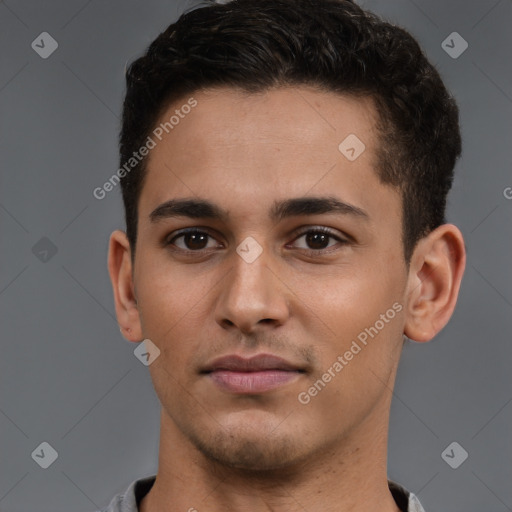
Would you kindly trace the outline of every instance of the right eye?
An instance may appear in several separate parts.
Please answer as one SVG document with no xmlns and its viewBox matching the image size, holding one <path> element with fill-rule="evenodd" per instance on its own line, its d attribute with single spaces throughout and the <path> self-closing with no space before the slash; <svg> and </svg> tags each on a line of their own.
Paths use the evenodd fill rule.
<svg viewBox="0 0 512 512">
<path fill-rule="evenodd" d="M 183 230 L 175 234 L 165 242 L 165 246 L 173 245 L 181 251 L 198 252 L 215 247 L 215 245 L 211 246 L 208 245 L 208 238 L 214 239 L 210 234 L 205 231 L 198 230 L 197 228 L 188 228 L 190 229 Z M 182 239 L 179 245 L 176 241 Z"/>
</svg>

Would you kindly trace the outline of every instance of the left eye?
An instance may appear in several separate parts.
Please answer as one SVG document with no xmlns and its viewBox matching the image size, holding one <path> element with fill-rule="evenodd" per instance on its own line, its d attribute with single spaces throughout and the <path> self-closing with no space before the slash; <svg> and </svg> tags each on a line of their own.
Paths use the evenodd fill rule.
<svg viewBox="0 0 512 512">
<path fill-rule="evenodd" d="M 322 229 L 311 229 L 301 234 L 295 239 L 296 241 L 303 238 L 306 245 L 306 247 L 298 247 L 302 249 L 307 249 L 315 251 L 321 251 L 333 246 L 335 243 L 329 245 L 329 239 L 343 243 L 346 241 L 333 234 L 329 231 Z"/>
</svg>

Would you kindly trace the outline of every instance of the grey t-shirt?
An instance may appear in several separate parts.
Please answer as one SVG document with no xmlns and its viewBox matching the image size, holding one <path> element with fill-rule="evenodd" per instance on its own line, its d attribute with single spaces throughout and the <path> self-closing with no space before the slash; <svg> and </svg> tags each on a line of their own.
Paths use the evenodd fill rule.
<svg viewBox="0 0 512 512">
<path fill-rule="evenodd" d="M 142 499 L 150 490 L 155 480 L 156 475 L 147 477 L 133 481 L 124 492 L 115 496 L 111 501 L 108 507 L 100 512 L 139 512 L 138 507 Z M 389 488 L 398 506 L 402 512 L 425 512 L 417 497 L 398 483 L 388 480 Z"/>
</svg>

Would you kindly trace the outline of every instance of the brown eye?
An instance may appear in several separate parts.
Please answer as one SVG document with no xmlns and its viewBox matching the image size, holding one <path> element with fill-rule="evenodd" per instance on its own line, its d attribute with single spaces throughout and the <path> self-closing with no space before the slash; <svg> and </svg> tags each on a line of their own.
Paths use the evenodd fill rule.
<svg viewBox="0 0 512 512">
<path fill-rule="evenodd" d="M 190 231 L 185 231 L 178 234 L 171 239 L 169 241 L 166 245 L 173 245 L 182 250 L 187 251 L 200 251 L 212 247 L 212 245 L 208 246 L 209 240 L 210 239 L 214 240 L 212 236 L 207 233 L 203 231 L 197 230 L 188 230 Z M 182 239 L 181 243 L 176 243 L 176 241 Z"/>
<path fill-rule="evenodd" d="M 311 254 L 321 254 L 324 252 L 330 252 L 330 248 L 335 247 L 336 244 L 341 245 L 348 243 L 348 241 L 333 233 L 326 228 L 317 228 L 311 229 L 303 231 L 295 240 L 295 243 L 302 238 L 305 242 L 301 245 L 294 245 L 300 249 L 303 249 Z"/>
<path fill-rule="evenodd" d="M 328 245 L 330 236 L 320 232 L 308 232 L 305 236 L 306 243 L 310 248 L 315 249 L 325 249 Z"/>
</svg>

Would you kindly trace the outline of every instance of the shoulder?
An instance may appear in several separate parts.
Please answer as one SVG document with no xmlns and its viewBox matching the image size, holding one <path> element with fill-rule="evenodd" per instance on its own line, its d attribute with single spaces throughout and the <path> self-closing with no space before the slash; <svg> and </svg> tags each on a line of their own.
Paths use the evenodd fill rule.
<svg viewBox="0 0 512 512">
<path fill-rule="evenodd" d="M 143 497 L 149 492 L 157 476 L 153 475 L 132 481 L 125 491 L 114 496 L 107 507 L 96 512 L 138 512 L 138 506 Z"/>
<path fill-rule="evenodd" d="M 391 492 L 397 504 L 401 511 L 406 512 L 426 512 L 416 496 L 404 487 L 398 483 L 390 480 L 388 480 L 388 485 Z"/>
</svg>

